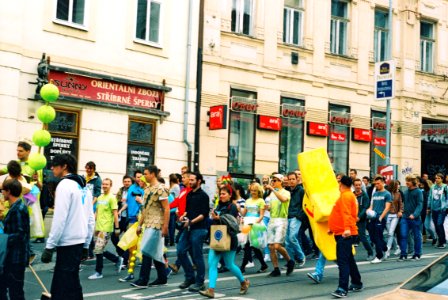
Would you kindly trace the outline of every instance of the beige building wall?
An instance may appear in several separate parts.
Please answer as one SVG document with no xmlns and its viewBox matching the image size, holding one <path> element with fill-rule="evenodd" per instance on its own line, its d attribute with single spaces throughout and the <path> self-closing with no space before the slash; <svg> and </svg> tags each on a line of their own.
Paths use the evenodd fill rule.
<svg viewBox="0 0 448 300">
<path fill-rule="evenodd" d="M 386 101 L 374 101 L 374 15 L 376 7 L 387 10 L 388 1 L 348 1 L 349 22 L 348 29 L 347 56 L 330 54 L 330 31 L 331 1 L 320 1 L 304 0 L 303 46 L 294 46 L 283 43 L 283 17 L 284 1 L 270 1 L 254 0 L 253 29 L 251 36 L 231 32 L 231 19 L 232 1 L 206 1 L 205 12 L 204 57 L 201 123 L 201 171 L 207 174 L 227 174 L 227 164 L 228 130 L 209 130 L 206 124 L 209 119 L 207 112 L 210 106 L 229 103 L 230 89 L 235 88 L 256 92 L 259 106 L 257 114 L 278 116 L 281 95 L 305 100 L 307 112 L 305 122 L 310 121 L 327 123 L 329 103 L 349 106 L 353 120 L 351 127 L 371 129 L 371 111 L 386 111 Z M 420 173 L 421 148 L 420 133 L 423 118 L 448 122 L 448 96 L 445 91 L 448 87 L 448 58 L 446 51 L 448 44 L 448 1 L 393 1 L 393 58 L 396 63 L 395 97 L 392 101 L 391 163 L 398 165 L 399 172 L 406 167 L 406 172 Z M 278 170 L 279 150 L 279 132 L 256 130 L 255 163 L 255 174 L 266 174 Z M 435 34 L 434 73 L 420 72 L 420 20 L 429 20 L 435 23 Z M 350 141 L 349 167 L 358 169 L 360 175 L 368 175 L 370 171 L 370 156 L 377 154 L 371 153 L 370 144 Z M 327 139 L 304 135 L 304 150 L 327 146 Z M 299 60 L 297 65 L 291 64 L 291 52 L 298 52 Z"/>
</svg>

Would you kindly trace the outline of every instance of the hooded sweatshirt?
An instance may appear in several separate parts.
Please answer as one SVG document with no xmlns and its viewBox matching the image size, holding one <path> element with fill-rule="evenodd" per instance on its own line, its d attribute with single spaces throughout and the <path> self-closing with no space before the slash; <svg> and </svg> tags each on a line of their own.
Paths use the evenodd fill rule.
<svg viewBox="0 0 448 300">
<path fill-rule="evenodd" d="M 57 247 L 81 244 L 86 248 L 91 240 L 95 223 L 92 205 L 93 197 L 86 187 L 86 182 L 83 177 L 75 174 L 68 174 L 60 181 L 56 189 L 55 198 L 55 208 L 51 230 L 47 242 L 46 248 L 51 249 Z"/>
</svg>

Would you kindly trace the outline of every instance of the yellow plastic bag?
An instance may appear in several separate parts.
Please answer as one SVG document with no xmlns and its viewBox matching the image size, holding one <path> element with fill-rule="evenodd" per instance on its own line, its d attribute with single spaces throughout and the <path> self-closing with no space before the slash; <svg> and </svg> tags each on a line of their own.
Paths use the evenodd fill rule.
<svg viewBox="0 0 448 300">
<path fill-rule="evenodd" d="M 136 222 L 124 233 L 119 242 L 118 245 L 121 249 L 125 251 L 132 247 L 136 246 L 139 238 L 136 232 L 138 226 L 138 222 Z"/>
</svg>

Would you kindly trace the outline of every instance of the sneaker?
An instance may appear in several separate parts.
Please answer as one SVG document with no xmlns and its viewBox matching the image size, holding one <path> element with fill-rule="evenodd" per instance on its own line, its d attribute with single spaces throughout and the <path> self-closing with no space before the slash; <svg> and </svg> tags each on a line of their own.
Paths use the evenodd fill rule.
<svg viewBox="0 0 448 300">
<path fill-rule="evenodd" d="M 407 257 L 402 255 L 400 255 L 399 259 L 396 261 L 401 262 L 403 262 L 407 260 Z"/>
<path fill-rule="evenodd" d="M 319 284 L 322 280 L 322 276 L 319 275 L 315 273 L 307 273 L 306 275 L 317 284 Z"/>
<path fill-rule="evenodd" d="M 265 253 L 264 260 L 266 262 L 270 262 L 271 260 L 270 255 L 266 254 Z"/>
<path fill-rule="evenodd" d="M 157 286 L 166 285 L 167 283 L 166 279 L 165 281 L 161 281 L 158 279 L 157 279 L 155 280 L 148 285 L 149 287 L 153 287 Z"/>
<path fill-rule="evenodd" d="M 180 290 L 181 289 L 185 289 L 188 288 L 196 282 L 192 281 L 189 281 L 187 280 L 185 281 L 179 285 Z"/>
<path fill-rule="evenodd" d="M 348 291 L 353 292 L 359 292 L 363 290 L 363 286 L 362 284 L 360 285 L 351 284 L 348 289 Z"/>
<path fill-rule="evenodd" d="M 169 278 L 170 278 L 170 277 L 173 272 L 171 268 L 169 267 L 165 269 L 166 277 Z"/>
<path fill-rule="evenodd" d="M 397 248 L 394 253 L 395 256 L 397 256 L 401 254 L 401 252 L 400 248 Z"/>
<path fill-rule="evenodd" d="M 101 279 L 103 278 L 103 275 L 97 272 L 96 272 L 87 278 L 90 280 Z"/>
<path fill-rule="evenodd" d="M 117 274 L 119 274 L 121 272 L 123 265 L 124 260 L 123 257 L 119 257 L 117 263 L 115 265 Z"/>
<path fill-rule="evenodd" d="M 210 289 L 202 290 L 204 291 L 199 291 L 199 293 L 203 296 L 210 298 L 214 298 L 214 290 L 209 288 Z"/>
<path fill-rule="evenodd" d="M 373 264 L 377 264 L 382 262 L 382 259 L 380 259 L 376 257 L 370 262 Z"/>
<path fill-rule="evenodd" d="M 390 249 L 389 249 L 385 252 L 384 259 L 387 260 L 390 256 Z"/>
<path fill-rule="evenodd" d="M 263 266 L 256 272 L 258 273 L 264 273 L 268 270 L 268 266 L 267 265 L 265 266 L 263 268 Z"/>
<path fill-rule="evenodd" d="M 244 282 L 241 283 L 241 285 L 239 294 L 241 295 L 245 295 L 247 292 L 250 285 L 250 281 L 246 279 L 245 278 Z"/>
<path fill-rule="evenodd" d="M 197 292 L 206 290 L 206 288 L 205 284 L 195 284 L 191 286 L 188 289 L 189 292 L 194 292 L 198 293 Z"/>
<path fill-rule="evenodd" d="M 88 256 L 88 259 L 87 257 L 86 261 L 90 261 L 95 260 L 95 256 Z"/>
<path fill-rule="evenodd" d="M 368 255 L 366 259 L 368 261 L 372 261 L 374 258 L 374 256 L 372 255 Z"/>
<path fill-rule="evenodd" d="M 436 248 L 441 249 L 445 249 L 446 248 L 446 244 L 439 244 L 439 246 L 438 244 Z"/>
<path fill-rule="evenodd" d="M 338 289 L 331 293 L 331 295 L 337 298 L 343 298 L 347 297 L 347 292 L 340 288 L 338 288 Z"/>
<path fill-rule="evenodd" d="M 294 270 L 295 265 L 295 261 L 293 260 L 289 260 L 287 264 L 287 270 L 286 275 L 288 275 L 292 274 L 292 273 Z"/>
<path fill-rule="evenodd" d="M 130 285 L 139 289 L 144 289 L 148 287 L 148 284 L 139 279 L 137 280 L 136 281 L 131 283 Z"/>
<path fill-rule="evenodd" d="M 281 276 L 281 273 L 279 269 L 280 268 L 276 268 L 267 276 L 272 277 L 277 277 Z"/>
<path fill-rule="evenodd" d="M 296 261 L 297 266 L 300 268 L 304 266 L 306 262 L 306 257 L 302 258 L 304 259 L 300 259 Z"/>
<path fill-rule="evenodd" d="M 178 266 L 175 264 L 169 264 L 169 267 L 172 269 L 173 273 L 173 274 L 177 274 L 179 270 Z"/>
<path fill-rule="evenodd" d="M 246 266 L 245 268 L 251 268 L 255 267 L 255 264 L 253 262 L 249 262 Z"/>
<path fill-rule="evenodd" d="M 411 260 L 415 261 L 419 261 L 421 258 L 421 256 L 419 255 L 413 255 L 411 259 Z"/>
<path fill-rule="evenodd" d="M 128 274 L 126 277 L 118 279 L 121 282 L 129 282 L 134 280 L 134 275 L 132 274 Z"/>
</svg>

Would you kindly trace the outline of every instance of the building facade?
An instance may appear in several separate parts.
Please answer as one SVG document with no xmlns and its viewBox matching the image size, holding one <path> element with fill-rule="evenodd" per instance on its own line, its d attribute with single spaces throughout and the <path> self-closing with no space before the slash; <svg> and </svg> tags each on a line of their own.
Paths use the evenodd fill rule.
<svg viewBox="0 0 448 300">
<path fill-rule="evenodd" d="M 392 57 L 396 67 L 395 80 L 395 97 L 391 102 L 391 164 L 397 165 L 399 179 L 410 173 L 447 171 L 448 160 L 445 154 L 448 149 L 448 80 L 446 76 L 448 72 L 448 1 L 393 1 L 392 24 L 388 22 L 388 1 L 341 0 L 323 1 L 301 0 L 268 1 L 258 0 L 227 0 L 223 1 L 206 1 L 204 15 L 204 53 L 200 132 L 200 168 L 203 173 L 213 175 L 229 174 L 242 180 L 277 171 L 285 172 L 297 169 L 297 154 L 302 151 L 322 147 L 326 148 L 335 171 L 347 173 L 350 168 L 356 168 L 360 176 L 378 174 L 378 167 L 385 165 L 386 141 L 386 100 L 375 100 L 375 62 L 387 59 L 388 35 L 392 34 Z"/>
<path fill-rule="evenodd" d="M 157 164 L 165 178 L 170 173 L 179 173 L 182 166 L 187 165 L 187 144 L 193 144 L 194 124 L 194 110 L 196 98 L 196 63 L 199 1 L 140 0 L 124 1 L 86 0 L 82 1 L 64 0 L 41 0 L 37 1 L 18 1 L 13 4 L 4 2 L 0 6 L 1 31 L 0 32 L 0 126 L 2 133 L 0 139 L 0 164 L 4 165 L 11 159 L 15 159 L 15 151 L 18 140 L 31 140 L 33 132 L 42 126 L 35 116 L 37 108 L 43 104 L 36 90 L 36 83 L 46 77 L 59 87 L 60 99 L 54 103 L 57 113 L 56 119 L 49 126 L 53 141 L 44 149 L 48 162 L 57 153 L 70 153 L 77 157 L 81 174 L 87 161 L 94 161 L 101 176 L 114 179 L 114 190 L 120 186 L 122 176 L 150 164 Z M 187 45 L 190 45 L 191 62 L 187 61 Z M 192 32 L 192 39 L 188 41 L 188 29 Z"/>
</svg>

